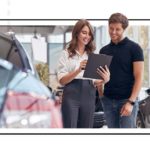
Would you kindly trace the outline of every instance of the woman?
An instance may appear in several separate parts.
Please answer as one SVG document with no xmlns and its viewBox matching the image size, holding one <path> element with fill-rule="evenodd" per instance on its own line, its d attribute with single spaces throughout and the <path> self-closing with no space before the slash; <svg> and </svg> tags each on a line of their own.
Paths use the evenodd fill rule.
<svg viewBox="0 0 150 150">
<path fill-rule="evenodd" d="M 89 79 L 83 78 L 83 75 L 85 67 L 87 62 L 88 56 L 91 53 L 95 50 L 93 31 L 93 30 L 90 24 L 87 20 L 79 20 L 75 25 L 73 30 L 72 33 L 72 39 L 68 46 L 67 50 L 63 51 L 62 55 L 59 61 L 58 68 L 58 79 L 60 83 L 60 84 L 64 85 L 64 88 L 62 102 L 62 112 L 63 122 L 64 128 L 92 128 L 93 126 L 93 115 L 95 108 L 95 99 L 96 89 L 95 87 L 100 85 L 109 81 L 109 76 L 110 76 L 108 68 L 100 70 L 100 69 L 97 70 L 98 74 L 102 76 L 104 80 L 102 80 L 94 81 Z"/>
</svg>

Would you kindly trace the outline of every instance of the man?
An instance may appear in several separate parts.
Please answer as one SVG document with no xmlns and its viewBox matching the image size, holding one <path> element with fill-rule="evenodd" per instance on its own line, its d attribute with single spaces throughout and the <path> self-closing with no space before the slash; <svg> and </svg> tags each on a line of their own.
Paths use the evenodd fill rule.
<svg viewBox="0 0 150 150">
<path fill-rule="evenodd" d="M 138 106 L 137 97 L 141 87 L 142 83 L 143 74 L 144 66 L 144 62 L 143 53 L 141 47 L 136 43 L 130 40 L 126 37 L 125 38 L 123 34 L 128 25 L 128 21 L 127 17 L 122 14 L 118 13 L 117 13 L 110 15 L 109 22 L 109 33 L 111 40 L 111 42 L 100 50 L 100 54 L 105 54 L 114 56 L 113 57 L 112 62 L 110 66 L 110 80 L 104 87 L 104 91 L 102 99 L 102 103 L 107 124 L 109 128 L 135 128 L 136 126 L 136 119 L 138 110 Z M 101 93 L 102 88 L 101 90 L 99 87 L 99 93 Z"/>
</svg>

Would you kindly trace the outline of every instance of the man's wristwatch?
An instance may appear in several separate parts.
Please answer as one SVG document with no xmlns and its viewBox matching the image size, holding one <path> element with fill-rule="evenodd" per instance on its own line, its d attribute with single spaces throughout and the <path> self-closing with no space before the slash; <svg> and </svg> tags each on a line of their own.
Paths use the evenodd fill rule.
<svg viewBox="0 0 150 150">
<path fill-rule="evenodd" d="M 128 99 L 127 102 L 131 104 L 132 106 L 136 103 L 135 102 Z"/>
</svg>

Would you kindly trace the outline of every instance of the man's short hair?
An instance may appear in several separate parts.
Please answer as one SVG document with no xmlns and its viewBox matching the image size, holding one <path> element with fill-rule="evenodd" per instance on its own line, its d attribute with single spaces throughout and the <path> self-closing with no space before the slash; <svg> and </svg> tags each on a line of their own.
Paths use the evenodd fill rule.
<svg viewBox="0 0 150 150">
<path fill-rule="evenodd" d="M 128 27 L 129 21 L 128 23 L 128 18 L 124 15 L 120 13 L 115 13 L 111 15 L 109 19 L 109 25 L 112 23 L 121 23 L 124 30 L 125 29 Z"/>
</svg>

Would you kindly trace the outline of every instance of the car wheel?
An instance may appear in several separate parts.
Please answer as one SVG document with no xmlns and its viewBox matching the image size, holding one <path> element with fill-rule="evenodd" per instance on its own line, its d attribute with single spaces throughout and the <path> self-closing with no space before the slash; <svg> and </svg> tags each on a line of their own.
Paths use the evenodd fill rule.
<svg viewBox="0 0 150 150">
<path fill-rule="evenodd" d="M 145 126 L 143 122 L 142 115 L 139 113 L 138 113 L 136 121 L 136 127 L 139 128 L 145 128 Z"/>
<path fill-rule="evenodd" d="M 104 112 L 100 112 L 102 111 L 98 112 L 95 112 L 94 115 L 94 121 L 93 128 L 102 128 L 106 123 L 104 116 Z"/>
</svg>

